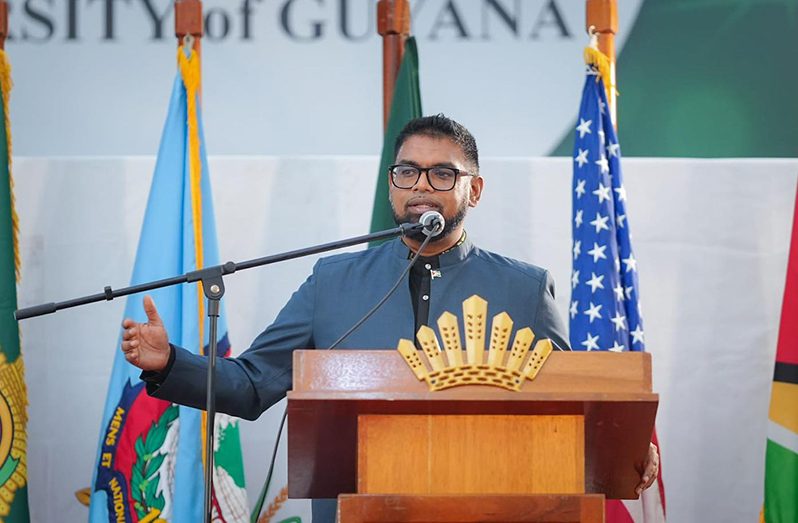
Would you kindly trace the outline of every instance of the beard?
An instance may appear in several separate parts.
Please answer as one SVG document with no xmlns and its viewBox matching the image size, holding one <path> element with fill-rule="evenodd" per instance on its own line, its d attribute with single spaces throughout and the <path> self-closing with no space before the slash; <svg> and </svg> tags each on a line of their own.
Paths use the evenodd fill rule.
<svg viewBox="0 0 798 523">
<path fill-rule="evenodd" d="M 435 236 L 430 238 L 429 244 L 435 243 L 444 239 L 457 227 L 462 223 L 467 213 L 468 207 L 468 201 L 464 199 L 454 214 L 450 216 L 444 215 L 445 224 L 441 233 Z M 396 209 L 392 200 L 390 202 L 393 218 L 396 225 L 400 225 L 404 223 L 411 223 L 415 224 L 419 222 L 420 216 L 406 212 L 403 214 L 398 214 Z M 423 242 L 427 237 L 423 230 L 408 233 L 406 237 L 419 242 Z M 441 209 L 435 209 L 442 214 Z"/>
</svg>

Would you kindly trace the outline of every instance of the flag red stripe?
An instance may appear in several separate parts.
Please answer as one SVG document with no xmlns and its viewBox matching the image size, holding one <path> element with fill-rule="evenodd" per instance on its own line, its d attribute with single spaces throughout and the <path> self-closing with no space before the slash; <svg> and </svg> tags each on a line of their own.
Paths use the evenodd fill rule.
<svg viewBox="0 0 798 523">
<path fill-rule="evenodd" d="M 663 462 L 661 449 L 659 444 L 655 426 L 654 431 L 652 435 L 652 442 L 657 446 L 660 457 L 659 467 L 657 477 L 657 486 L 659 491 L 663 514 L 665 515 L 667 514 L 666 507 L 666 502 L 664 484 L 662 477 L 663 467 Z"/>
<path fill-rule="evenodd" d="M 606 523 L 635 523 L 628 511 L 621 500 L 613 499 L 607 499 L 605 503 L 605 519 Z"/>
<path fill-rule="evenodd" d="M 794 321 L 798 314 L 798 204 L 795 205 L 787 271 L 777 349 L 776 362 L 798 364 L 798 321 Z"/>
</svg>

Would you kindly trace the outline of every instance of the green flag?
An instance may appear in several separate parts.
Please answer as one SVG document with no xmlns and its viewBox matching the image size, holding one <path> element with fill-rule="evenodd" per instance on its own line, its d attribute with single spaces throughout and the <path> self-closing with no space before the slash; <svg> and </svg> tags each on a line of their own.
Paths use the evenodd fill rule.
<svg viewBox="0 0 798 523">
<path fill-rule="evenodd" d="M 798 153 L 798 106 L 794 98 L 798 83 L 798 68 L 785 65 L 794 63 L 795 35 L 798 30 L 798 5 L 793 1 L 776 2 L 697 0 L 683 1 L 643 0 L 633 26 L 620 29 L 629 35 L 618 55 L 617 80 L 619 95 L 618 125 L 624 156 L 671 157 L 796 157 Z M 573 149 L 574 123 L 551 154 L 568 157 Z M 747 41 L 753 45 L 741 43 L 742 33 Z"/>
<path fill-rule="evenodd" d="M 422 116 L 418 68 L 418 55 L 415 40 L 412 36 L 406 40 L 403 58 L 396 81 L 388 124 L 385 132 L 372 217 L 371 228 L 372 232 L 395 227 L 388 199 L 388 182 L 387 171 L 389 166 L 393 164 L 395 157 L 394 147 L 397 136 L 404 126 L 411 120 Z"/>
<path fill-rule="evenodd" d="M 0 106 L 0 493 L 0 522 L 7 523 L 28 522 L 26 443 L 27 399 L 18 327 L 12 313 L 17 309 L 16 286 L 19 273 L 19 251 L 17 229 L 18 224 L 13 201 L 13 185 L 10 169 L 10 147 L 9 122 L 7 110 L 8 96 L 11 86 L 9 65 L 5 52 L 0 49 L 0 87 L 2 91 L 2 102 Z"/>
</svg>

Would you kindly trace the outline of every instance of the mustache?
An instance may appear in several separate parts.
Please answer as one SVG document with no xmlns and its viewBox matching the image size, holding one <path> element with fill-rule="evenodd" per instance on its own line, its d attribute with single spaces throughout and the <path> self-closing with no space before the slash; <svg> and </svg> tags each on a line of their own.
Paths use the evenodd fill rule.
<svg viewBox="0 0 798 523">
<path fill-rule="evenodd" d="M 405 204 L 405 211 L 411 206 L 418 205 L 424 205 L 432 207 L 440 212 L 443 207 L 439 202 L 435 200 L 425 196 L 417 196 L 409 199 Z"/>
</svg>

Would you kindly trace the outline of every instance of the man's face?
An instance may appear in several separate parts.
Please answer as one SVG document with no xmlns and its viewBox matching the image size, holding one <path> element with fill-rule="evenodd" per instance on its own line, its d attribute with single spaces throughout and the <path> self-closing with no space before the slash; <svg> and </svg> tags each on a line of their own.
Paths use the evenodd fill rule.
<svg viewBox="0 0 798 523">
<path fill-rule="evenodd" d="M 446 222 L 446 227 L 441 235 L 432 240 L 442 240 L 454 231 L 460 236 L 462 228 L 462 221 L 469 207 L 475 207 L 480 197 L 483 182 L 479 176 L 458 176 L 454 188 L 448 191 L 437 191 L 430 184 L 426 174 L 423 172 L 416 185 L 409 189 L 399 189 L 389 182 L 389 196 L 396 223 L 416 223 L 425 211 L 438 211 L 443 215 Z M 415 135 L 408 138 L 397 153 L 395 163 L 412 165 L 423 168 L 438 166 L 449 167 L 470 173 L 474 171 L 474 166 L 468 162 L 460 146 L 448 138 L 433 137 L 422 135 Z"/>
</svg>

